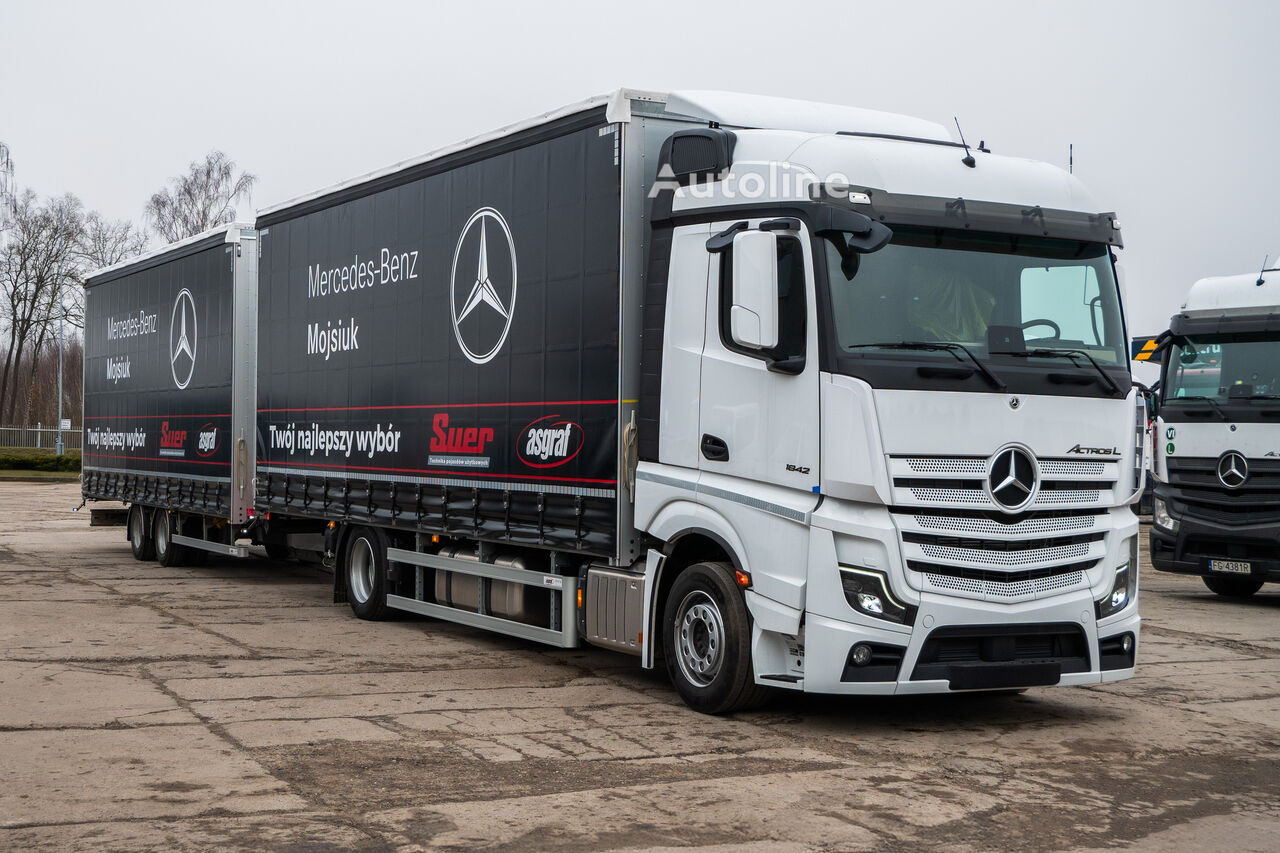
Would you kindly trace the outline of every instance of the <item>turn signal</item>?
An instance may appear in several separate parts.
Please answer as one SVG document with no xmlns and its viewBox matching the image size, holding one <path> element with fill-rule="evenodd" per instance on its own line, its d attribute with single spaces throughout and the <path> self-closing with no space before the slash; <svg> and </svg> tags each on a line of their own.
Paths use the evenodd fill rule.
<svg viewBox="0 0 1280 853">
<path fill-rule="evenodd" d="M 735 579 L 738 585 L 744 589 L 750 587 L 751 582 L 750 575 L 740 570 L 735 570 Z"/>
<path fill-rule="evenodd" d="M 577 591 L 577 606 L 580 610 L 583 606 L 584 601 L 583 596 L 583 591 L 580 587 Z"/>
</svg>

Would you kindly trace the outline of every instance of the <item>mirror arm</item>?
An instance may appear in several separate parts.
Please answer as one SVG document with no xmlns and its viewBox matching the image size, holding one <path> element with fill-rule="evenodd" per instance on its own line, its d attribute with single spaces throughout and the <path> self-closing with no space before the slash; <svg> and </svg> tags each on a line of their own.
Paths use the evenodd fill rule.
<svg viewBox="0 0 1280 853">
<path fill-rule="evenodd" d="M 798 375 L 804 371 L 806 364 L 806 356 L 802 355 L 797 355 L 781 359 L 769 359 L 766 363 L 767 370 L 770 372 L 791 375 Z"/>
<path fill-rule="evenodd" d="M 736 234 L 748 230 L 748 223 L 744 221 L 739 221 L 707 240 L 706 245 L 707 252 L 718 253 L 726 251 L 732 247 Z"/>
</svg>

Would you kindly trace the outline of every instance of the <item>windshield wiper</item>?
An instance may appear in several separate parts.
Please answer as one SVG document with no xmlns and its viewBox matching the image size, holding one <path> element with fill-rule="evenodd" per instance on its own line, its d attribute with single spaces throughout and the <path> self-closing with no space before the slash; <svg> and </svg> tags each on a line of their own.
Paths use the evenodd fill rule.
<svg viewBox="0 0 1280 853">
<path fill-rule="evenodd" d="M 1217 415 L 1223 420 L 1229 420 L 1219 403 L 1214 398 L 1202 395 L 1192 395 L 1176 397 L 1167 400 L 1165 404 L 1188 401 L 1207 402 Z"/>
<path fill-rule="evenodd" d="M 1086 359 L 1114 394 L 1119 395 L 1123 393 L 1120 387 L 1115 381 L 1093 357 L 1083 350 L 1071 349 L 1028 349 L 1023 351 L 994 352 L 991 354 L 1025 358 L 1038 357 L 1062 357 L 1071 359 L 1075 364 L 1075 357 L 1079 356 Z"/>
<path fill-rule="evenodd" d="M 847 349 L 862 348 L 874 348 L 929 351 L 948 351 L 954 355 L 958 352 L 963 352 L 987 381 L 999 390 L 1004 391 L 1008 386 L 992 371 L 967 347 L 958 343 L 946 342 L 906 341 L 898 342 L 860 344 L 850 345 Z M 957 360 L 961 360 L 957 354 Z"/>
</svg>

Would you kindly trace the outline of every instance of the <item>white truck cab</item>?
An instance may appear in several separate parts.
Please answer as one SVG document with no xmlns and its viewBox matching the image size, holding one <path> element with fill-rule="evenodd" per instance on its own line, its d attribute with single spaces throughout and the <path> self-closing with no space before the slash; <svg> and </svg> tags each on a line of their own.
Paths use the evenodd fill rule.
<svg viewBox="0 0 1280 853">
<path fill-rule="evenodd" d="M 1280 580 L 1280 270 L 1265 269 L 1260 273 L 1205 278 L 1194 283 L 1183 307 L 1160 340 L 1162 371 L 1156 427 L 1151 557 L 1158 570 L 1202 576 L 1207 587 L 1221 596 L 1250 597 L 1266 582 Z"/>
<path fill-rule="evenodd" d="M 938 125 L 904 117 L 865 115 L 836 131 L 806 128 L 797 108 L 770 117 L 768 98 L 740 117 L 737 102 L 686 96 L 666 108 L 707 118 L 711 129 L 697 131 L 702 165 L 680 165 L 679 140 L 664 147 L 662 163 L 680 179 L 655 195 L 651 278 L 644 333 L 646 377 L 659 392 L 641 400 L 635 524 L 658 544 L 649 561 L 659 589 L 650 625 L 661 631 L 673 681 L 690 704 L 717 707 L 716 680 L 739 640 L 707 594 L 676 601 L 664 573 L 709 560 L 733 565 L 751 616 L 750 648 L 754 683 L 821 693 L 896 694 L 1105 682 L 1132 676 L 1140 623 L 1137 608 L 1137 519 L 1128 506 L 1140 494 L 1145 407 L 1132 387 L 1112 248 L 1122 245 L 1115 215 L 1099 210 L 1077 179 L 1050 165 L 966 148 Z"/>
</svg>

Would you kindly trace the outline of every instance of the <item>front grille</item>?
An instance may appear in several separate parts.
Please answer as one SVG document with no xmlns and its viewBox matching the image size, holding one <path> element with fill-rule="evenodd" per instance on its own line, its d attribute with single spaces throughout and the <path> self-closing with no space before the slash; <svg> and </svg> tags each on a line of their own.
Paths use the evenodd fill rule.
<svg viewBox="0 0 1280 853">
<path fill-rule="evenodd" d="M 949 506 L 1000 509 L 987 492 L 986 480 L 990 463 L 986 457 L 895 456 L 888 458 L 895 492 L 894 503 L 898 506 Z M 1084 460 L 1053 458 L 1036 459 L 1040 477 L 1039 492 L 1028 509 L 1100 506 L 1108 504 L 1120 475 L 1119 460 Z"/>
<path fill-rule="evenodd" d="M 1071 511 L 1049 511 L 1026 514 L 1016 518 L 1000 513 L 966 514 L 937 511 L 933 513 L 916 511 L 910 513 L 915 525 L 924 530 L 1012 537 L 1059 533 L 1067 534 L 1094 530 L 1104 519 L 1103 513 L 1078 514 Z"/>
<path fill-rule="evenodd" d="M 926 588 L 936 591 L 961 594 L 986 600 L 1007 600 L 1049 596 L 1085 587 L 1088 583 L 1087 570 L 1095 565 L 1096 560 L 1040 569 L 1011 572 L 977 569 L 909 560 L 908 568 L 921 574 Z"/>
<path fill-rule="evenodd" d="M 1237 489 L 1226 488 L 1217 477 L 1218 458 L 1196 457 L 1167 458 L 1168 484 L 1183 491 L 1182 499 L 1203 506 L 1225 508 L 1227 520 L 1238 520 L 1238 510 L 1250 509 L 1280 511 L 1280 459 L 1248 459 L 1249 475 L 1245 483 Z"/>
</svg>

